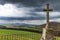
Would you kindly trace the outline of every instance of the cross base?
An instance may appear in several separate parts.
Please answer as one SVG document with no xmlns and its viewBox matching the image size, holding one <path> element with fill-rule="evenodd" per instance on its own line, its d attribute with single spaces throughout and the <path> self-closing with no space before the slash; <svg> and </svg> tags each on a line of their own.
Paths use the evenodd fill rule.
<svg viewBox="0 0 60 40">
<path fill-rule="evenodd" d="M 48 30 L 45 28 L 43 28 L 43 32 L 42 36 L 40 40 L 55 40 L 55 36 L 54 38 L 53 31 L 52 30 Z"/>
</svg>

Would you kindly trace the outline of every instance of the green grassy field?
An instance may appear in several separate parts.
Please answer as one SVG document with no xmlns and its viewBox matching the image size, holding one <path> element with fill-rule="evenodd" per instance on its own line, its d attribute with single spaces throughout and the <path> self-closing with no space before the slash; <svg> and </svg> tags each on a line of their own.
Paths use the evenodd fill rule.
<svg viewBox="0 0 60 40">
<path fill-rule="evenodd" d="M 8 40 L 10 40 L 11 36 L 12 34 L 14 39 L 14 40 L 18 39 L 17 38 L 17 36 L 21 39 L 19 40 L 39 40 L 41 37 L 41 35 L 37 33 L 24 31 L 12 30 L 0 29 L 0 35 L 6 36 L 4 35 L 11 35 L 9 36 L 8 36 Z M 5 39 L 1 37 L 3 36 L 0 36 L 1 38 L 0 37 L 1 40 L 5 40 Z M 18 35 L 16 35 L 17 33 Z M 17 39 L 15 39 L 15 38 L 16 38 Z M 6 38 L 6 40 L 7 40 L 7 39 Z"/>
<path fill-rule="evenodd" d="M 13 37 L 13 40 L 40 40 L 41 37 L 41 34 L 35 33 L 34 32 L 27 32 L 27 31 L 18 31 L 18 30 L 6 30 L 6 29 L 0 29 L 0 40 L 11 40 L 11 37 Z M 56 40 L 60 40 L 60 37 L 56 37 Z M 6 39 L 6 35 L 8 36 L 7 39 Z M 12 34 L 13 36 L 11 36 Z M 17 37 L 17 36 L 19 36 Z M 18 38 L 18 37 L 20 37 Z"/>
</svg>

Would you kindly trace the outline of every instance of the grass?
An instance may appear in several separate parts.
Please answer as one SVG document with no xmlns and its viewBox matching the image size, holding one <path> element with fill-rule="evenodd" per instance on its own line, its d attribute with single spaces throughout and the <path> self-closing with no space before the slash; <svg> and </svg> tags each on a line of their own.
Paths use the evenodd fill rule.
<svg viewBox="0 0 60 40">
<path fill-rule="evenodd" d="M 60 40 L 60 37 L 56 37 L 56 40 Z"/>
<path fill-rule="evenodd" d="M 34 33 L 34 32 L 21 31 L 19 30 L 19 31 L 18 30 L 7 30 L 7 29 L 0 29 L 0 40 L 40 40 L 41 37 L 41 34 L 38 33 Z M 56 40 L 60 40 L 60 37 L 56 37 Z M 8 35 L 6 36 L 6 35 Z M 8 37 L 6 38 L 6 37 Z"/>
<path fill-rule="evenodd" d="M 40 39 L 41 35 L 37 33 L 34 33 L 34 32 L 27 32 L 27 31 L 18 31 L 18 30 L 7 30 L 7 29 L 0 29 L 0 40 L 7 40 L 6 38 L 5 39 L 3 38 L 1 39 L 1 37 L 6 35 L 10 35 L 8 36 L 8 40 L 10 40 L 11 39 L 11 35 L 13 35 L 13 40 L 15 40 L 18 39 L 18 37 L 19 37 L 20 40 L 39 40 Z M 14 34 L 18 34 L 18 35 L 14 35 Z M 1 35 L 3 35 L 1 36 Z M 19 36 L 17 37 L 17 36 Z"/>
</svg>

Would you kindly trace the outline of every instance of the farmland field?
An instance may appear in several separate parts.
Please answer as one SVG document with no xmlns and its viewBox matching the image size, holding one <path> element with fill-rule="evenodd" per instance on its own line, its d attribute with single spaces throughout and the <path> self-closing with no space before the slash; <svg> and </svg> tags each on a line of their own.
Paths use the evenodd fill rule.
<svg viewBox="0 0 60 40">
<path fill-rule="evenodd" d="M 0 29 L 0 40 L 40 40 L 41 36 L 41 34 L 32 32 L 22 31 L 18 30 L 20 31 L 16 30 L 10 30 L 4 29 Z M 56 40 L 60 40 L 60 37 L 56 37 Z"/>
</svg>

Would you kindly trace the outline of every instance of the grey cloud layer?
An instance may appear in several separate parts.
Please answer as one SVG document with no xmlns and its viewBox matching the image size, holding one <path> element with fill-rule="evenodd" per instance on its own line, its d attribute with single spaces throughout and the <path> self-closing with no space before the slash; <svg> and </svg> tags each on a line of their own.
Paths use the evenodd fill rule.
<svg viewBox="0 0 60 40">
<path fill-rule="evenodd" d="M 1 3 L 21 3 L 27 6 L 36 6 L 40 5 L 40 3 L 47 1 L 45 0 L 0 0 Z"/>
<path fill-rule="evenodd" d="M 51 3 L 50 4 L 54 10 L 59 11 L 60 9 L 59 10 L 60 6 L 60 0 L 0 0 L 0 4 L 10 3 L 15 4 L 20 4 L 15 6 L 20 7 L 23 5 L 26 7 L 35 7 L 36 8 L 35 11 L 41 11 L 43 6 L 47 3 Z"/>
<path fill-rule="evenodd" d="M 51 6 L 51 8 L 55 11 L 60 11 L 60 0 L 0 0 L 0 4 L 10 3 L 15 5 L 16 7 L 17 5 L 17 8 L 25 7 L 28 8 L 26 7 L 30 8 L 33 7 L 34 9 L 28 11 L 30 12 L 25 14 L 29 15 L 31 16 L 27 19 L 31 18 L 32 20 L 33 18 L 36 19 L 43 19 L 44 20 L 45 18 L 46 17 L 41 14 L 42 13 L 38 14 L 35 12 L 41 12 L 45 6 L 46 3 L 49 2 Z M 57 16 L 51 17 L 51 19 L 56 18 L 60 18 L 60 16 L 56 15 Z"/>
</svg>

